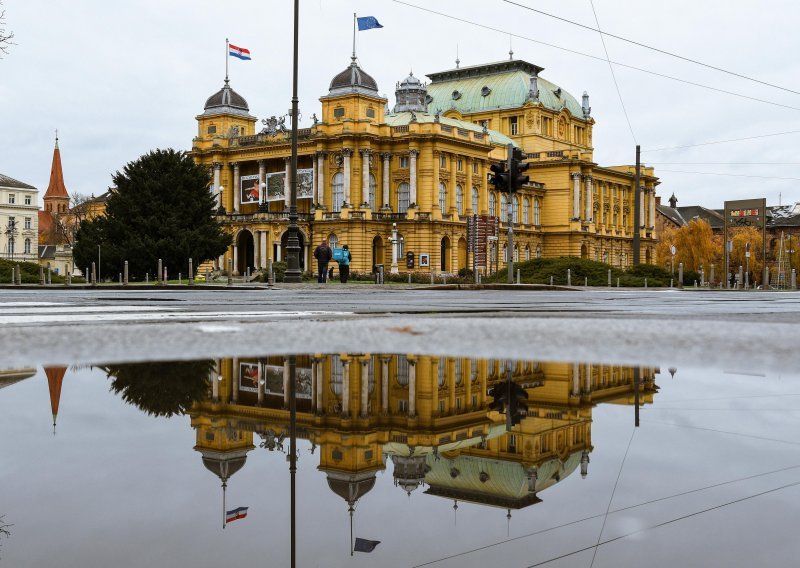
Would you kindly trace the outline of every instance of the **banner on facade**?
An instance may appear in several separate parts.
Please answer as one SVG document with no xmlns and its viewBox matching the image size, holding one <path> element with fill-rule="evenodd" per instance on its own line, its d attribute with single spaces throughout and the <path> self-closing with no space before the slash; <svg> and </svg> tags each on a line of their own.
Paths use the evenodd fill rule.
<svg viewBox="0 0 800 568">
<path fill-rule="evenodd" d="M 298 169 L 297 199 L 313 199 L 313 169 Z"/>
<path fill-rule="evenodd" d="M 285 201 L 285 180 L 286 176 L 285 172 L 276 172 L 272 173 L 266 174 L 265 180 L 266 186 L 266 201 Z"/>
<path fill-rule="evenodd" d="M 259 176 L 257 175 L 240 176 L 240 204 L 258 203 L 260 199 Z"/>
<path fill-rule="evenodd" d="M 284 367 L 276 365 L 265 365 L 265 394 L 284 397 Z M 296 395 L 298 399 L 311 399 L 312 389 L 312 368 L 296 367 Z"/>
<path fill-rule="evenodd" d="M 259 374 L 258 363 L 239 363 L 239 387 L 240 391 L 258 393 L 258 388 Z"/>
</svg>

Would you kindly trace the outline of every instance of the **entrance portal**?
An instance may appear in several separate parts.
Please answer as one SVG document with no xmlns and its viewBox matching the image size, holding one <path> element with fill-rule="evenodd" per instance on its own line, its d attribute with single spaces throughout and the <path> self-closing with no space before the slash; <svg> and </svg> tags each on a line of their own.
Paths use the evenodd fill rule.
<svg viewBox="0 0 800 568">
<path fill-rule="evenodd" d="M 245 275 L 249 267 L 251 274 L 255 265 L 254 261 L 255 257 L 254 240 L 252 233 L 246 230 L 242 230 L 237 239 L 237 248 L 236 271 L 241 275 Z"/>
</svg>

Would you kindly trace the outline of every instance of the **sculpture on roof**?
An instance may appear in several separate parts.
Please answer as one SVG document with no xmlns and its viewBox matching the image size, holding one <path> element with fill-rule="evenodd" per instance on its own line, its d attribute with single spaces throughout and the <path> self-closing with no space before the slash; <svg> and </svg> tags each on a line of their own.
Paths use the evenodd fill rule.
<svg viewBox="0 0 800 568">
<path fill-rule="evenodd" d="M 265 134 L 271 136 L 276 136 L 279 131 L 286 136 L 287 130 L 285 124 L 286 116 L 281 116 L 279 117 L 273 116 L 267 119 L 263 119 L 261 123 L 265 125 L 265 128 L 261 130 L 260 134 Z"/>
</svg>

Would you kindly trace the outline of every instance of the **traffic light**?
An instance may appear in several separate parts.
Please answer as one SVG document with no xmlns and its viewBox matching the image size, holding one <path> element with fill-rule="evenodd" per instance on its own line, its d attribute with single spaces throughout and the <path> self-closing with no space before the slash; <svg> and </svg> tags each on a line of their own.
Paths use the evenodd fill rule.
<svg viewBox="0 0 800 568">
<path fill-rule="evenodd" d="M 529 175 L 521 175 L 530 168 L 530 164 L 524 161 L 524 154 L 520 148 L 515 148 L 512 150 L 511 171 L 510 179 L 511 185 L 511 192 L 517 191 L 519 189 L 524 185 L 528 184 L 530 180 Z"/>
<path fill-rule="evenodd" d="M 496 190 L 502 192 L 509 192 L 509 173 L 506 169 L 506 162 L 497 162 L 490 166 L 491 173 L 489 177 L 489 183 L 495 186 Z"/>
<path fill-rule="evenodd" d="M 522 387 L 515 383 L 509 383 L 510 387 L 509 406 L 507 414 L 507 429 L 520 423 L 527 415 L 527 409 L 526 402 L 528 398 L 528 392 Z"/>
<path fill-rule="evenodd" d="M 489 395 L 493 398 L 489 405 L 489 408 L 498 412 L 503 413 L 507 404 L 507 391 L 506 384 L 500 383 L 493 386 L 489 391 Z"/>
</svg>

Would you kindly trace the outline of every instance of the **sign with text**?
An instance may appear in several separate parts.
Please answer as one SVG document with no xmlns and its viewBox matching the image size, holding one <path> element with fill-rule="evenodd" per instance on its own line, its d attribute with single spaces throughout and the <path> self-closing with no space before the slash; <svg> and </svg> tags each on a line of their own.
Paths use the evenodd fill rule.
<svg viewBox="0 0 800 568">
<path fill-rule="evenodd" d="M 497 238 L 499 231 L 499 218 L 494 216 L 484 215 L 473 215 L 467 219 L 467 234 L 468 252 L 472 252 L 475 256 L 475 266 L 486 268 L 488 256 L 487 252 L 488 248 L 487 241 L 492 237 Z"/>
</svg>

